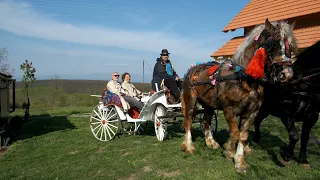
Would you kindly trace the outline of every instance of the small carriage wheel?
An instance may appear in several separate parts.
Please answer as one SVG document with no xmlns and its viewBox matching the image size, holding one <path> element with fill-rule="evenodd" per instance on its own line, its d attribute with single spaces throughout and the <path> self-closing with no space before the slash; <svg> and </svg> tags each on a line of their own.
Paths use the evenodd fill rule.
<svg viewBox="0 0 320 180">
<path fill-rule="evenodd" d="M 214 113 L 212 117 L 211 124 L 211 133 L 213 137 L 214 139 L 217 131 L 217 126 L 218 122 L 217 122 L 218 120 L 216 111 L 214 111 Z M 203 126 L 203 122 L 201 120 L 200 123 L 200 127 L 203 133 L 204 136 L 205 134 L 205 130 Z M 200 119 L 204 118 L 202 117 L 204 116 L 202 112 L 200 115 L 201 116 L 202 116 Z"/>
<path fill-rule="evenodd" d="M 154 114 L 154 125 L 156 136 L 159 141 L 163 141 L 166 138 L 167 134 L 167 127 L 165 123 L 163 122 L 164 120 L 164 118 L 160 118 L 158 117 L 166 115 L 166 108 L 162 105 L 157 105 L 153 114 Z"/>
<path fill-rule="evenodd" d="M 120 119 L 118 114 L 114 105 L 109 105 L 105 106 L 97 105 L 93 110 L 91 114 L 90 121 L 90 127 L 94 137 L 101 141 L 109 141 L 115 137 L 119 129 L 120 125 Z"/>
</svg>

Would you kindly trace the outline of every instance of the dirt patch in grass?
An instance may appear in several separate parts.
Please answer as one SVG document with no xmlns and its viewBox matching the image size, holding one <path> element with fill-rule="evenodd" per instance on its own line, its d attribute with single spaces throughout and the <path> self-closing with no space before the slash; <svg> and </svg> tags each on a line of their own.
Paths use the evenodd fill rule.
<svg viewBox="0 0 320 180">
<path fill-rule="evenodd" d="M 101 147 L 97 150 L 97 153 L 104 153 L 105 152 L 105 148 Z"/>
<path fill-rule="evenodd" d="M 126 152 L 121 156 L 127 156 L 131 154 L 130 152 Z"/>
<path fill-rule="evenodd" d="M 71 151 L 73 152 L 69 152 L 69 154 L 73 155 L 78 153 L 80 151 Z"/>
<path fill-rule="evenodd" d="M 142 172 L 151 172 L 152 170 L 153 169 L 149 166 L 144 166 L 142 170 L 144 171 Z"/>
<path fill-rule="evenodd" d="M 177 171 L 167 172 L 159 172 L 159 176 L 164 176 L 162 177 L 168 178 L 178 176 L 181 174 L 180 170 L 175 170 Z"/>
<path fill-rule="evenodd" d="M 136 174 L 132 174 L 127 178 L 121 178 L 118 180 L 137 180 L 138 179 Z"/>
</svg>

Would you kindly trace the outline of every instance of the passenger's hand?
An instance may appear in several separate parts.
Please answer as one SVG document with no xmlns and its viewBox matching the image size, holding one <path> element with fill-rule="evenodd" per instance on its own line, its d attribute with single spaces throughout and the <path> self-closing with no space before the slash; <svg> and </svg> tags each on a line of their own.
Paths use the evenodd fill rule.
<svg viewBox="0 0 320 180">
<path fill-rule="evenodd" d="M 178 81 L 179 79 L 178 75 L 175 79 L 175 81 Z"/>
</svg>

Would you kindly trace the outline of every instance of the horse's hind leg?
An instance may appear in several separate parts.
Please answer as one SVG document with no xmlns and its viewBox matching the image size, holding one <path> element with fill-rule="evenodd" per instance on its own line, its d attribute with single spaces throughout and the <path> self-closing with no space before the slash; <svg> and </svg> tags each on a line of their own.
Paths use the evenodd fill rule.
<svg viewBox="0 0 320 180">
<path fill-rule="evenodd" d="M 187 91 L 189 92 L 184 92 L 181 97 L 182 113 L 183 111 L 184 117 L 183 126 L 186 132 L 185 134 L 183 143 L 180 146 L 181 150 L 188 154 L 190 154 L 194 152 L 195 150 L 192 140 L 191 131 L 192 124 L 192 120 L 194 115 L 196 103 L 196 96 L 195 98 L 192 94 L 192 91 Z"/>
<path fill-rule="evenodd" d="M 315 113 L 311 113 L 309 117 L 303 120 L 302 130 L 301 139 L 301 145 L 298 162 L 299 162 L 302 167 L 306 168 L 310 168 L 309 162 L 307 160 L 306 150 L 308 142 L 311 129 L 315 124 L 318 120 L 318 112 L 313 112 Z"/>
<path fill-rule="evenodd" d="M 214 113 L 214 109 L 212 109 L 208 107 L 203 106 L 204 108 L 204 112 L 203 123 L 205 131 L 205 141 L 207 146 L 212 149 L 216 149 L 220 147 L 220 146 L 213 138 L 211 131 L 211 120 Z"/>
</svg>

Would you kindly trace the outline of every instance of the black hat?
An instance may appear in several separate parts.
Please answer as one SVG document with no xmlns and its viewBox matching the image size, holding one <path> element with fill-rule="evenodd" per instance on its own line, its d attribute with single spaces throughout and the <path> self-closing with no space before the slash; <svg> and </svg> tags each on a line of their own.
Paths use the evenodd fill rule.
<svg viewBox="0 0 320 180">
<path fill-rule="evenodd" d="M 162 49 L 160 56 L 161 55 L 169 55 L 170 53 L 169 54 L 167 49 Z"/>
</svg>

